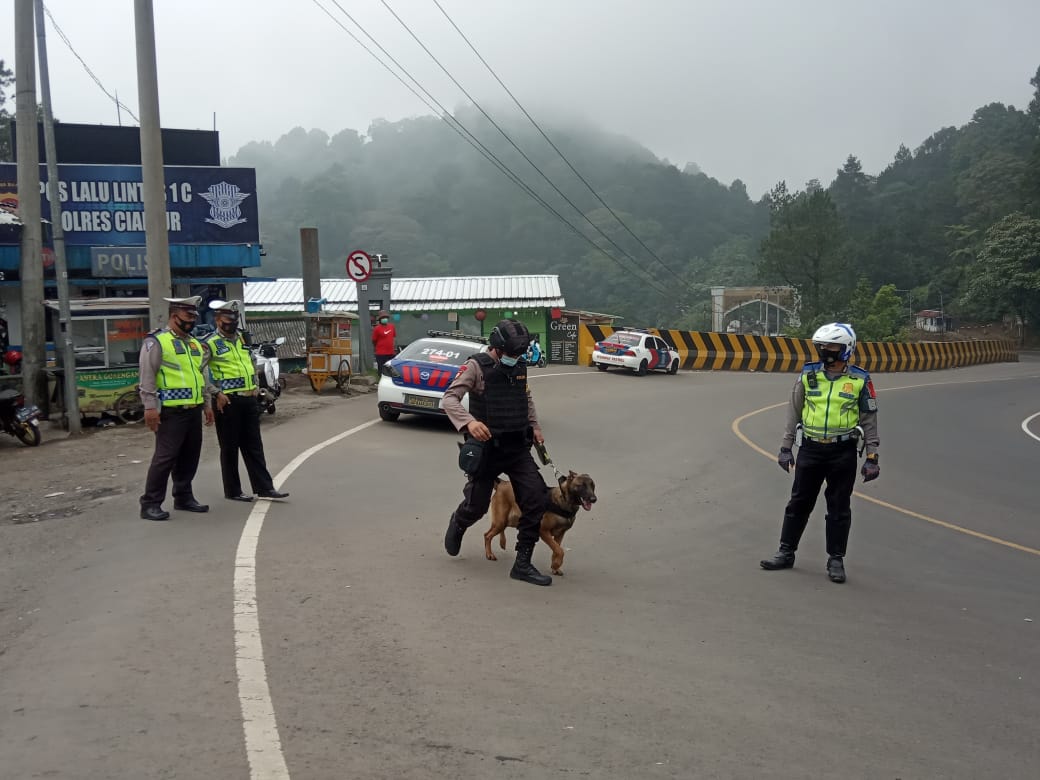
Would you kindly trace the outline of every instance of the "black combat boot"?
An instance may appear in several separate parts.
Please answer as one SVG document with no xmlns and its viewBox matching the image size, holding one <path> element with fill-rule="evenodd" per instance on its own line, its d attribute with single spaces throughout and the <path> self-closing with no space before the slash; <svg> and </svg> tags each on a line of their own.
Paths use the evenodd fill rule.
<svg viewBox="0 0 1040 780">
<path fill-rule="evenodd" d="M 778 551 L 774 557 L 760 561 L 761 568 L 768 570 L 776 570 L 792 568 L 795 561 L 795 552 L 789 544 L 781 543 Z"/>
<path fill-rule="evenodd" d="M 846 580 L 846 574 L 843 562 L 843 557 L 839 556 L 829 556 L 827 563 L 827 573 L 830 580 L 836 583 L 844 583 Z"/>
<path fill-rule="evenodd" d="M 468 526 L 461 525 L 457 522 L 455 513 L 453 513 L 450 519 L 448 527 L 445 536 L 444 543 L 445 549 L 450 556 L 456 556 L 460 553 L 462 539 Z"/>
<path fill-rule="evenodd" d="M 518 545 L 516 549 L 516 558 L 510 573 L 511 578 L 542 586 L 547 586 L 552 584 L 551 576 L 541 574 L 533 565 L 531 561 L 533 550 L 533 545 Z"/>
</svg>

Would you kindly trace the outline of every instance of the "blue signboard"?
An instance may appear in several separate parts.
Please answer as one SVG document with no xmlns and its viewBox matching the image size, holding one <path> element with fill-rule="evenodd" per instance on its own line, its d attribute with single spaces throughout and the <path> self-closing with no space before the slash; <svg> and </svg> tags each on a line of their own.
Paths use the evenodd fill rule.
<svg viewBox="0 0 1040 780">
<path fill-rule="evenodd" d="M 166 219 L 169 244 L 253 244 L 259 241 L 258 216 L 255 170 L 245 168 L 165 166 Z M 66 244 L 83 246 L 140 246 L 145 244 L 144 203 L 141 166 L 125 165 L 59 165 L 59 189 Z M 15 163 L 0 163 L 0 208 L 17 209 L 17 171 Z M 46 166 L 40 166 L 42 208 L 44 219 L 50 220 L 50 206 L 45 194 Z"/>
</svg>

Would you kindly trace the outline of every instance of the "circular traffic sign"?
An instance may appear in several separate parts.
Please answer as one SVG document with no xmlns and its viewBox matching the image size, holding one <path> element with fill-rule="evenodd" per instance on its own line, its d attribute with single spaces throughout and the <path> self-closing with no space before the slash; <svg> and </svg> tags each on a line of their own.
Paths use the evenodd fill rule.
<svg viewBox="0 0 1040 780">
<path fill-rule="evenodd" d="M 346 272 L 349 278 L 357 282 L 364 282 L 370 277 L 372 269 L 372 259 L 365 251 L 357 250 L 350 253 L 346 261 Z"/>
</svg>

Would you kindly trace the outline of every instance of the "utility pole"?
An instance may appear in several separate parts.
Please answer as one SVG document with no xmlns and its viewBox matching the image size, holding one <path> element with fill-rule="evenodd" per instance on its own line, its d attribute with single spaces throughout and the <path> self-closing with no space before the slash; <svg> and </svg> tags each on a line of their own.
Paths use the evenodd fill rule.
<svg viewBox="0 0 1040 780">
<path fill-rule="evenodd" d="M 42 257 L 42 237 L 37 113 L 36 109 L 35 56 L 33 12 L 33 0 L 15 0 L 16 101 L 17 137 L 17 185 L 20 217 L 23 224 L 20 251 L 21 316 L 23 393 L 27 402 L 46 408 L 45 343 L 44 292 Z"/>
<path fill-rule="evenodd" d="M 172 295 L 172 288 L 167 227 L 162 143 L 160 129 L 153 5 L 151 0 L 134 0 L 136 50 L 139 102 L 143 189 L 145 217 L 146 247 L 150 324 L 153 329 L 163 327 L 167 320 L 169 304 L 162 299 Z"/>
<path fill-rule="evenodd" d="M 43 0 L 35 0 L 35 14 L 44 126 L 45 151 L 47 160 L 48 194 L 52 226 L 55 261 L 55 273 L 59 302 L 59 333 L 54 334 L 54 341 L 61 350 L 64 379 L 64 407 L 63 412 L 69 433 L 75 435 L 81 434 L 81 426 L 75 370 L 75 352 L 71 334 L 71 310 L 61 204 L 60 200 L 58 166 L 49 80 Z"/>
</svg>

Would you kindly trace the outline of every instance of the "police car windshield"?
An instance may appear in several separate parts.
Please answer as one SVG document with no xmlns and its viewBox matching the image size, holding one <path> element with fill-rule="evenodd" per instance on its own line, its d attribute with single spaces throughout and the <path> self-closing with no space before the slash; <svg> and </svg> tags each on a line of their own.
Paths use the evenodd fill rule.
<svg viewBox="0 0 1040 780">
<path fill-rule="evenodd" d="M 627 346 L 634 346 L 640 343 L 642 335 L 628 332 L 616 332 L 606 339 L 607 342 L 618 343 Z"/>
<path fill-rule="evenodd" d="M 410 344 L 396 356 L 395 360 L 410 360 L 427 362 L 445 365 L 460 366 L 472 355 L 480 350 L 480 344 L 461 344 L 456 342 L 434 339 L 420 339 Z"/>
</svg>

